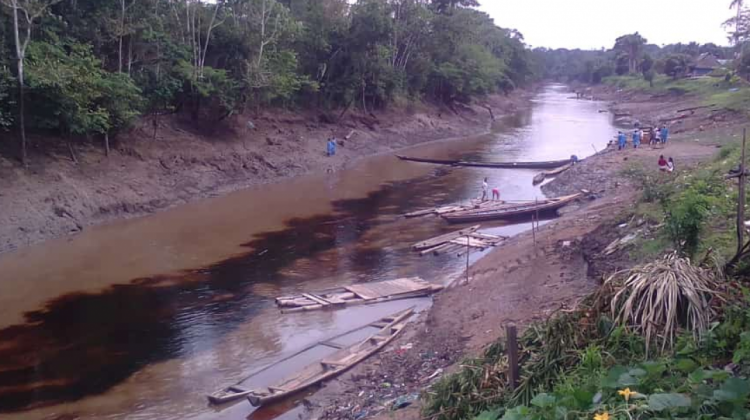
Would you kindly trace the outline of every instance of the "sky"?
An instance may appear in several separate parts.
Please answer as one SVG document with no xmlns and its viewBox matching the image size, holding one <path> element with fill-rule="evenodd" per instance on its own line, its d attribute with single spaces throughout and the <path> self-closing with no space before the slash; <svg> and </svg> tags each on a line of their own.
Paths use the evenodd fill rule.
<svg viewBox="0 0 750 420">
<path fill-rule="evenodd" d="M 721 23 L 734 16 L 734 12 L 728 8 L 730 0 L 480 0 L 482 10 L 490 14 L 499 27 L 518 29 L 524 36 L 527 43 L 533 47 L 597 49 L 604 47 L 610 49 L 618 36 L 638 31 L 649 43 L 659 45 L 695 41 L 701 43 L 713 42 L 719 45 L 728 45 L 727 34 Z"/>
</svg>

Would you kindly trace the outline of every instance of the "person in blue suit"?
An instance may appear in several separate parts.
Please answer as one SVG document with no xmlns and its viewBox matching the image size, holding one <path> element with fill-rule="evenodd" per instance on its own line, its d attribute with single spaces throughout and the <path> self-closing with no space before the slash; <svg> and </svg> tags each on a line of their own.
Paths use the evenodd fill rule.
<svg viewBox="0 0 750 420">
<path fill-rule="evenodd" d="M 618 150 L 622 150 L 626 148 L 626 136 L 622 131 L 618 131 Z"/>
<path fill-rule="evenodd" d="M 634 146 L 634 148 L 636 148 L 637 149 L 640 144 L 641 138 L 641 133 L 639 129 L 634 130 L 632 137 Z"/>
</svg>

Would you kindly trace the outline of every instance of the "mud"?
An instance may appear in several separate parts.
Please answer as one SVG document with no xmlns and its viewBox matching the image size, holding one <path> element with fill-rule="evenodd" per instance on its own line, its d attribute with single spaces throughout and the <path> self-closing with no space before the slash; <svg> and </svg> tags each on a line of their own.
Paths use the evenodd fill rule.
<svg viewBox="0 0 750 420">
<path fill-rule="evenodd" d="M 319 113 L 269 110 L 257 115 L 236 116 L 223 125 L 197 127 L 176 117 L 160 117 L 155 137 L 151 120 L 143 121 L 130 132 L 120 136 L 110 157 L 105 157 L 101 145 L 90 142 L 78 142 L 75 152 L 78 163 L 72 162 L 67 149 L 58 138 L 30 137 L 31 166 L 26 171 L 10 158 L 9 141 L 0 144 L 0 254 L 58 236 L 78 233 L 86 227 L 119 219 L 137 217 L 181 204 L 255 185 L 266 184 L 311 172 L 336 171 L 363 156 L 381 153 L 428 141 L 477 134 L 488 130 L 490 116 L 485 106 L 491 106 L 496 117 L 528 106 L 530 92 L 519 92 L 506 97 L 497 96 L 471 107 L 462 107 L 455 112 L 444 107 L 419 103 L 375 115 L 350 112 L 334 125 L 321 122 Z M 340 139 L 336 157 L 325 157 L 325 142 L 331 135 Z"/>
</svg>

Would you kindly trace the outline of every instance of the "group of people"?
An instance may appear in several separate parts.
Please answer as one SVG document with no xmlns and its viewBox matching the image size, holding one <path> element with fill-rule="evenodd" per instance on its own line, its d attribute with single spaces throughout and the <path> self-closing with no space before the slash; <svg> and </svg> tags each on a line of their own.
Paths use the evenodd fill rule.
<svg viewBox="0 0 750 420">
<path fill-rule="evenodd" d="M 649 128 L 649 143 L 651 146 L 658 144 L 666 145 L 669 135 L 669 129 L 665 124 L 660 128 Z M 645 136 L 644 130 L 637 124 L 632 134 L 632 141 L 634 148 L 638 148 Z M 622 131 L 618 131 L 617 143 L 618 145 L 618 150 L 624 150 L 627 146 L 627 135 Z"/>
<path fill-rule="evenodd" d="M 484 178 L 482 185 L 482 196 L 481 201 L 486 201 L 488 197 L 489 188 L 488 179 L 489 178 Z M 493 188 L 492 191 L 492 200 L 500 200 L 500 195 L 499 188 Z"/>
<path fill-rule="evenodd" d="M 659 170 L 663 172 L 667 172 L 669 173 L 673 172 L 675 168 L 674 161 L 672 157 L 665 159 L 664 155 L 660 155 L 658 162 Z"/>
</svg>

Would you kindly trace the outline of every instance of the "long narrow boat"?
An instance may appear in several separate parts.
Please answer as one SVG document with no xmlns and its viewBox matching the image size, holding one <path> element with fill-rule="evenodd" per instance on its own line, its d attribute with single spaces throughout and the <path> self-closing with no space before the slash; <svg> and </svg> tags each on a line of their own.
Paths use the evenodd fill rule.
<svg viewBox="0 0 750 420">
<path fill-rule="evenodd" d="M 276 297 L 276 303 L 284 313 L 325 309 L 336 309 L 347 306 L 377 303 L 388 301 L 425 296 L 432 294 L 442 289 L 442 286 L 431 284 L 418 277 L 367 283 L 359 283 L 337 288 L 316 292 L 303 293 L 298 295 Z"/>
<path fill-rule="evenodd" d="M 375 328 L 379 328 L 379 331 L 362 341 L 347 347 L 341 346 L 334 342 L 327 341 L 327 345 L 340 349 L 319 362 L 314 363 L 273 385 L 266 388 L 250 390 L 246 397 L 253 406 L 259 406 L 280 400 L 293 394 L 303 391 L 309 387 L 339 375 L 378 351 L 394 340 L 402 331 L 413 312 L 413 307 L 404 311 L 388 316 L 368 325 Z"/>
<path fill-rule="evenodd" d="M 400 155 L 396 155 L 397 158 L 407 161 L 445 165 L 468 167 L 502 168 L 505 169 L 551 169 L 566 165 L 570 163 L 570 159 L 548 161 L 526 162 L 477 162 L 457 160 L 437 159 L 413 157 L 409 157 Z"/>
<path fill-rule="evenodd" d="M 518 204 L 511 204 L 501 207 L 484 210 L 477 210 L 453 213 L 442 216 L 450 223 L 464 223 L 511 218 L 528 214 L 550 212 L 558 209 L 583 196 L 583 193 L 560 197 L 556 198 Z"/>
<path fill-rule="evenodd" d="M 455 166 L 474 167 L 496 168 L 509 169 L 513 168 L 520 169 L 548 169 L 560 167 L 571 163 L 571 159 L 567 159 L 563 160 L 548 161 L 526 162 L 479 162 L 459 161 Z"/>
<path fill-rule="evenodd" d="M 217 405 L 224 404 L 244 398 L 257 391 L 243 388 L 240 384 L 255 376 L 287 361 L 318 346 L 332 347 L 338 349 L 343 347 L 335 343 L 335 340 L 345 336 L 367 328 L 379 328 L 386 323 L 386 319 L 395 319 L 404 312 L 401 312 L 382 318 L 375 322 L 358 327 L 321 341 L 316 342 L 278 361 L 252 373 L 243 379 L 236 385 L 230 386 L 207 396 L 209 403 Z M 412 312 L 412 309 L 407 310 Z"/>
<path fill-rule="evenodd" d="M 567 164 L 567 165 L 554 169 L 547 171 L 542 172 L 536 175 L 533 179 L 533 184 L 535 185 L 540 183 L 544 181 L 548 177 L 559 175 L 561 173 L 569 169 L 574 165 L 571 163 Z"/>
<path fill-rule="evenodd" d="M 428 163 L 444 165 L 453 165 L 458 164 L 459 160 L 435 159 L 426 158 L 410 157 L 400 155 L 396 155 L 397 158 L 401 160 L 408 161 L 423 163 Z"/>
</svg>

